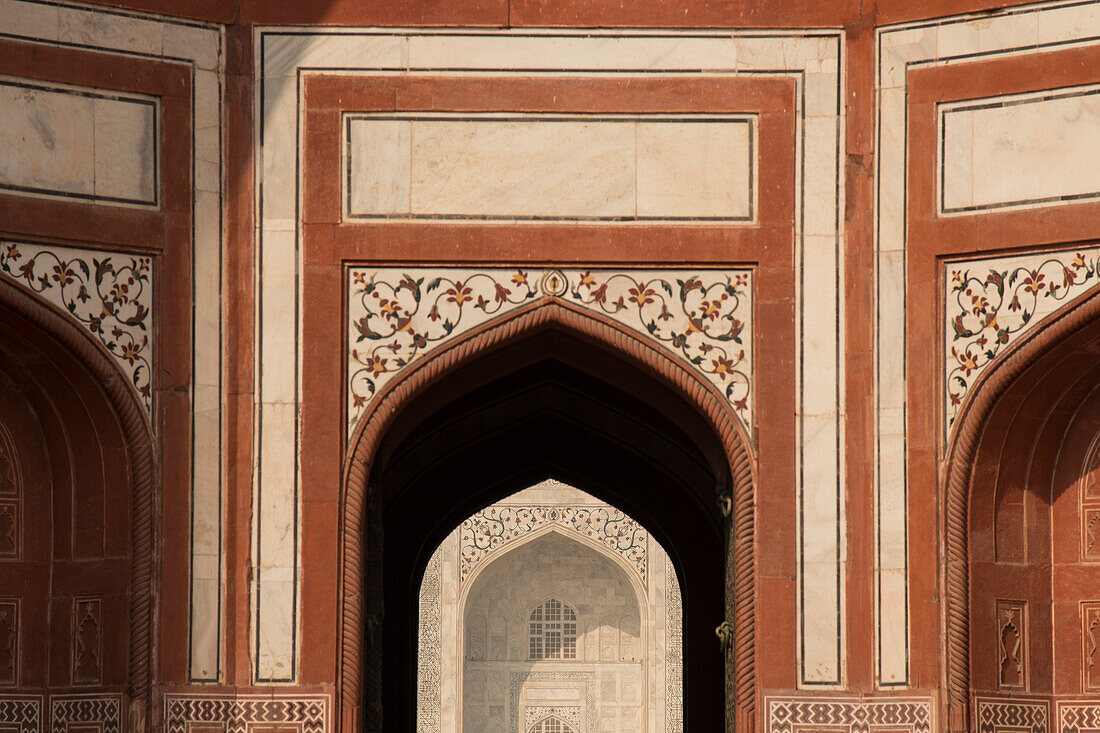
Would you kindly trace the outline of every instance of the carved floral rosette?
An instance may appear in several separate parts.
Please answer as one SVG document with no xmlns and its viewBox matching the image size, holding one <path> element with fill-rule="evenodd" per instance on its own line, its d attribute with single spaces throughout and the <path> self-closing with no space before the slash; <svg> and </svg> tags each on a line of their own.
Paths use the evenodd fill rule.
<svg viewBox="0 0 1100 733">
<path fill-rule="evenodd" d="M 584 268 L 540 270 L 529 269 L 387 268 L 356 267 L 348 269 L 348 435 L 372 399 L 404 368 L 450 339 L 540 298 L 558 298 L 618 322 L 667 349 L 710 382 L 723 394 L 744 424 L 752 426 L 752 338 L 751 321 L 752 273 L 746 269 L 708 270 L 617 270 Z"/>
<path fill-rule="evenodd" d="M 986 368 L 1016 340 L 1053 312 L 1079 297 L 1100 281 L 1097 265 L 1100 249 L 1094 248 L 1037 253 L 1008 257 L 948 263 L 945 272 L 944 315 L 945 319 L 944 418 L 944 436 L 949 434 L 964 398 Z"/>
<path fill-rule="evenodd" d="M 460 584 L 464 585 L 477 566 L 489 555 L 513 543 L 533 531 L 549 524 L 554 524 L 598 542 L 620 555 L 637 573 L 644 586 L 647 581 L 647 532 L 638 522 L 617 509 L 607 506 L 564 506 L 558 505 L 534 506 L 491 505 L 462 522 L 459 528 L 459 540 Z"/>
<path fill-rule="evenodd" d="M 25 243 L 0 242 L 0 274 L 60 308 L 97 338 L 108 350 L 135 388 L 147 410 L 151 412 L 153 407 L 152 380 L 152 312 L 153 304 L 152 261 L 150 257 Z"/>
</svg>

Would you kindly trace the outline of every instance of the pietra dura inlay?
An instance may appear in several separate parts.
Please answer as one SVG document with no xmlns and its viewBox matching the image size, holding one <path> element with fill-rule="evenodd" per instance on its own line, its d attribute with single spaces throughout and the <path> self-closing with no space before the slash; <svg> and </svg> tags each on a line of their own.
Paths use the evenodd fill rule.
<svg viewBox="0 0 1100 733">
<path fill-rule="evenodd" d="M 611 270 L 584 268 L 545 270 L 521 268 L 511 269 L 384 268 L 352 267 L 347 273 L 349 331 L 348 342 L 348 405 L 349 433 L 371 399 L 400 371 L 430 351 L 473 328 L 541 298 L 558 298 L 618 322 L 669 351 L 710 381 L 751 431 L 752 424 L 752 272 L 747 269 L 715 270 Z"/>
<path fill-rule="evenodd" d="M 944 266 L 944 352 L 943 393 L 944 439 L 950 433 L 959 410 L 970 389 L 1000 354 L 1006 351 L 1024 334 L 1040 326 L 1046 317 L 1074 302 L 1100 282 L 1098 267 L 1100 248 L 1093 247 L 1039 252 L 1018 256 L 947 262 Z"/>
</svg>

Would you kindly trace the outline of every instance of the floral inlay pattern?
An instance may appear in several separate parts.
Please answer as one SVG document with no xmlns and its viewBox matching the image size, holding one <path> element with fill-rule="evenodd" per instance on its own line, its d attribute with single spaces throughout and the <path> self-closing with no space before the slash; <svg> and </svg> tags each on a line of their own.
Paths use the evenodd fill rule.
<svg viewBox="0 0 1100 733">
<path fill-rule="evenodd" d="M 541 297 L 558 298 L 609 317 L 643 335 L 684 360 L 719 389 L 745 424 L 752 425 L 752 354 L 751 319 L 752 275 L 750 270 L 607 270 L 586 268 L 539 270 L 526 269 L 378 268 L 355 267 L 348 271 L 349 324 L 348 339 L 348 424 L 349 434 L 368 404 L 399 371 L 449 339 Z"/>
<path fill-rule="evenodd" d="M 512 543 L 534 530 L 549 524 L 555 524 L 601 543 L 624 558 L 638 574 L 643 584 L 647 582 L 647 532 L 638 522 L 617 509 L 607 506 L 562 506 L 558 505 L 536 506 L 491 505 L 464 521 L 459 528 L 460 583 L 464 584 L 478 565 L 492 553 Z"/>
<path fill-rule="evenodd" d="M 139 394 L 147 410 L 152 411 L 153 402 L 152 387 L 152 261 L 150 257 L 24 243 L 0 242 L 0 274 L 61 308 L 99 339 L 116 360 Z"/>
<path fill-rule="evenodd" d="M 963 400 L 980 375 L 1009 345 L 1051 313 L 1075 299 L 1100 281 L 1097 267 L 1098 249 L 1081 249 L 947 264 L 945 280 L 945 318 L 944 427 L 945 437 L 952 428 Z"/>
</svg>

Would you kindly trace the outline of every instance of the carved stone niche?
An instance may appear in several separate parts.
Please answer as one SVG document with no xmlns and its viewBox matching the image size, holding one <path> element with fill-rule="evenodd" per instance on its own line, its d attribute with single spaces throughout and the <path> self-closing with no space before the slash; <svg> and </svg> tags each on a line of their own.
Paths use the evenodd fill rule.
<svg viewBox="0 0 1100 733">
<path fill-rule="evenodd" d="M 998 657 L 997 662 L 999 688 L 1009 690 L 1026 690 L 1028 686 L 1028 675 L 1027 652 L 1028 647 L 1027 626 L 1027 601 L 997 600 L 996 605 L 996 620 Z"/>
<path fill-rule="evenodd" d="M 1095 692 L 1100 691 L 1100 601 L 1083 601 L 1081 605 L 1082 644 L 1082 681 L 1085 692 Z"/>
</svg>

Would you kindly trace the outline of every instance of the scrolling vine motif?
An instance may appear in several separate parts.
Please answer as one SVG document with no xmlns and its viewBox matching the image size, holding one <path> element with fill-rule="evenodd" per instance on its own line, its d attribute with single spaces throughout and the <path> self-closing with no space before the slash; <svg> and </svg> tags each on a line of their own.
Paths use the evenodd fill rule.
<svg viewBox="0 0 1100 733">
<path fill-rule="evenodd" d="M 492 505 L 465 520 L 460 526 L 460 583 L 464 583 L 479 563 L 490 553 L 508 544 L 531 531 L 547 524 L 558 524 L 599 542 L 621 555 L 638 573 L 643 583 L 647 582 L 647 532 L 641 525 L 620 511 L 611 507 L 551 506 L 522 506 Z"/>
<path fill-rule="evenodd" d="M 152 410 L 152 350 L 150 341 L 152 304 L 152 260 L 148 257 L 97 252 L 61 247 L 5 242 L 0 245 L 0 272 L 18 283 L 63 309 L 97 337 L 114 357 L 133 384 L 147 410 Z"/>
<path fill-rule="evenodd" d="M 348 273 L 349 322 L 348 405 L 349 433 L 379 390 L 402 369 L 438 345 L 493 318 L 542 297 L 560 298 L 615 320 L 670 350 L 718 387 L 743 422 L 752 423 L 751 271 L 745 270 L 618 270 L 580 269 L 554 270 L 433 268 L 351 268 Z"/>
<path fill-rule="evenodd" d="M 951 264 L 948 269 L 945 316 L 947 320 L 944 410 L 946 433 L 953 425 L 963 400 L 984 369 L 1012 342 L 1046 316 L 1100 281 L 1097 265 L 1098 250 L 1071 250 Z"/>
</svg>

